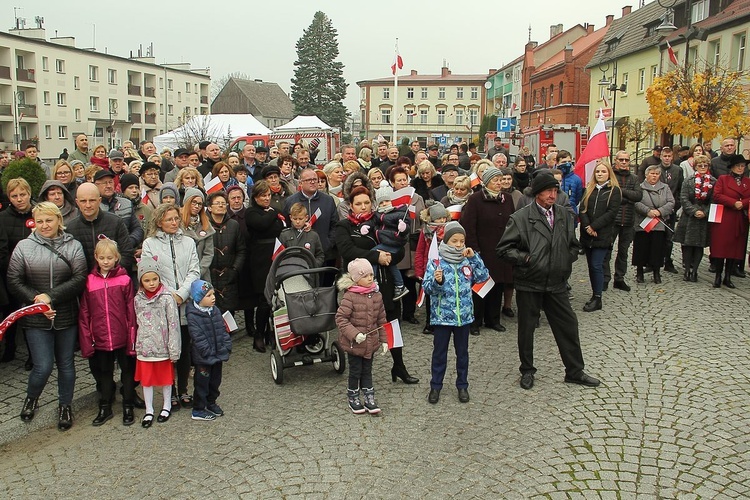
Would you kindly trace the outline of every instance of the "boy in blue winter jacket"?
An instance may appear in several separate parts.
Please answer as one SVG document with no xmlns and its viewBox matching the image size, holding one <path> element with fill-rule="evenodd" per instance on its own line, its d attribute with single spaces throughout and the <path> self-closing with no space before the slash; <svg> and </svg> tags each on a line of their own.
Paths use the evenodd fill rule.
<svg viewBox="0 0 750 500">
<path fill-rule="evenodd" d="M 191 297 L 186 306 L 186 314 L 189 333 L 192 340 L 192 361 L 195 366 L 194 383 L 194 392 L 192 416 L 192 420 L 213 420 L 218 416 L 223 416 L 224 412 L 216 402 L 220 394 L 219 387 L 221 383 L 223 362 L 227 361 L 232 348 L 231 340 L 226 328 L 220 311 L 215 305 L 215 291 L 211 284 L 202 280 L 197 280 L 192 283 L 190 293 Z"/>
<path fill-rule="evenodd" d="M 428 400 L 432 404 L 438 403 L 446 369 L 448 346 L 452 332 L 456 357 L 457 385 L 459 401 L 465 403 L 469 401 L 468 384 L 468 343 L 470 327 L 474 319 L 472 295 L 472 284 L 486 282 L 489 278 L 489 273 L 482 260 L 471 248 L 465 247 L 465 229 L 457 222 L 450 222 L 445 225 L 443 241 L 438 246 L 439 259 L 429 262 L 422 284 L 425 291 L 430 297 L 430 322 L 434 329 L 432 362 L 431 369 L 432 375 Z"/>
<path fill-rule="evenodd" d="M 562 172 L 563 178 L 560 184 L 560 190 L 568 195 L 571 206 L 576 214 L 578 213 L 578 208 L 583 194 L 584 188 L 582 179 L 574 172 L 571 153 L 564 150 L 559 150 L 557 158 L 558 163 L 556 168 Z M 577 220 L 574 222 L 577 224 Z"/>
</svg>

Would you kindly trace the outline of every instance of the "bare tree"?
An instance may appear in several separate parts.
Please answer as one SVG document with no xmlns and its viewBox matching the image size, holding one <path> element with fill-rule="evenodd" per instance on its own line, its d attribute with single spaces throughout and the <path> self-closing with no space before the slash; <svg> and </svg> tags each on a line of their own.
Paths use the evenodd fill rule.
<svg viewBox="0 0 750 500">
<path fill-rule="evenodd" d="M 235 71 L 237 72 L 232 72 L 225 75 L 216 79 L 212 79 L 211 84 L 210 97 L 212 103 L 216 97 L 221 91 L 229 80 L 231 78 L 243 79 L 248 80 L 252 78 L 244 72 Z"/>
<path fill-rule="evenodd" d="M 622 125 L 621 130 L 628 142 L 635 142 L 635 159 L 634 161 L 636 165 L 640 163 L 640 144 L 650 138 L 654 132 L 654 127 L 652 121 L 638 119 L 632 120 L 628 120 Z"/>
<path fill-rule="evenodd" d="M 211 115 L 198 115 L 190 118 L 180 127 L 174 130 L 178 147 L 192 150 L 194 146 L 202 141 L 211 141 L 217 143 L 224 151 L 228 151 L 230 145 L 232 140 L 231 126 L 228 124 L 225 131 L 220 124 L 212 121 Z"/>
</svg>

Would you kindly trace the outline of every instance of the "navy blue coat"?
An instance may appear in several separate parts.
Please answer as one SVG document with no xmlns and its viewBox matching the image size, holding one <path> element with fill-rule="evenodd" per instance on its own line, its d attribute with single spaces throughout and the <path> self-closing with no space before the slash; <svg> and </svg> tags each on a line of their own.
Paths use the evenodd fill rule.
<svg viewBox="0 0 750 500">
<path fill-rule="evenodd" d="M 227 361 L 232 348 L 231 338 L 226 330 L 224 322 L 219 309 L 215 306 L 210 315 L 198 309 L 195 305 L 193 299 L 188 299 L 186 307 L 186 314 L 189 332 L 192 340 L 192 362 L 196 365 L 208 366 Z"/>
</svg>

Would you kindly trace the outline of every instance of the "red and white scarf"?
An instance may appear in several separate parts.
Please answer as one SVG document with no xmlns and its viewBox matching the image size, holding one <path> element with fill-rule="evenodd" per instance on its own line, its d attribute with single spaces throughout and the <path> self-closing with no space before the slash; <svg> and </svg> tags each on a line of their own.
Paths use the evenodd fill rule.
<svg viewBox="0 0 750 500">
<path fill-rule="evenodd" d="M 711 175 L 707 173 L 705 174 L 695 173 L 695 200 L 706 200 L 708 196 L 710 190 L 713 186 L 711 179 Z"/>
</svg>

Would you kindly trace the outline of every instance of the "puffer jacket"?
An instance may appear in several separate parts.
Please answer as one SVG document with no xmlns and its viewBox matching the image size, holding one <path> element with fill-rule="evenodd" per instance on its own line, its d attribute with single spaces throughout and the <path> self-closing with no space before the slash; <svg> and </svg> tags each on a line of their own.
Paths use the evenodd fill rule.
<svg viewBox="0 0 750 500">
<path fill-rule="evenodd" d="M 184 235 L 189 237 L 194 241 L 199 261 L 200 269 L 200 278 L 205 281 L 211 282 L 211 273 L 210 269 L 214 256 L 214 240 L 213 236 L 215 231 L 211 223 L 205 231 L 200 224 L 193 227 L 186 227 L 184 231 Z"/>
<path fill-rule="evenodd" d="M 661 214 L 661 219 L 665 221 L 668 217 L 674 213 L 675 207 L 675 201 L 669 186 L 661 181 L 657 181 L 655 185 L 651 185 L 648 181 L 641 182 L 642 196 L 642 200 L 634 204 L 635 215 L 635 219 L 634 223 L 636 232 L 640 231 L 644 231 L 640 224 L 646 218 L 649 211 L 656 208 Z M 651 231 L 665 231 L 665 225 L 659 222 Z"/>
<path fill-rule="evenodd" d="M 155 361 L 168 359 L 174 362 L 179 359 L 181 352 L 181 336 L 179 314 L 179 309 L 173 297 L 166 287 L 162 286 L 153 297 L 148 298 L 142 289 L 137 292 L 134 299 L 134 304 L 137 326 L 137 331 L 134 349 L 138 359 L 146 361 Z"/>
<path fill-rule="evenodd" d="M 566 290 L 566 282 L 570 276 L 573 262 L 577 261 L 580 244 L 576 238 L 573 220 L 565 209 L 558 205 L 553 205 L 554 215 L 554 228 L 550 228 L 546 218 L 535 204 L 531 204 L 513 213 L 496 248 L 497 256 L 513 264 L 514 287 L 520 291 L 560 293 Z"/>
<path fill-rule="evenodd" d="M 641 188 L 636 176 L 628 170 L 615 170 L 614 172 L 622 191 L 622 201 L 615 220 L 615 225 L 625 227 L 633 226 L 634 216 L 634 203 L 640 201 L 642 195 Z"/>
<path fill-rule="evenodd" d="M 210 218 L 213 227 L 215 231 L 213 236 L 214 254 L 210 269 L 211 277 L 211 282 L 214 287 L 216 295 L 216 304 L 222 311 L 238 309 L 239 299 L 239 278 L 246 256 L 246 244 L 238 222 L 226 215 L 220 223 L 216 223 Z"/>
<path fill-rule="evenodd" d="M 471 324 L 474 320 L 474 311 L 472 295 L 472 284 L 481 283 L 488 280 L 490 275 L 480 256 L 476 253 L 470 258 L 466 258 L 458 264 L 452 264 L 443 259 L 439 260 L 437 264 L 433 261 L 428 262 L 427 269 L 422 285 L 425 291 L 430 297 L 430 325 L 437 325 L 461 326 Z M 435 281 L 434 274 L 438 266 L 443 272 L 443 283 L 439 284 Z"/>
<path fill-rule="evenodd" d="M 44 238 L 33 232 L 29 237 L 19 242 L 12 254 L 8 268 L 8 289 L 23 306 L 32 304 L 36 295 L 46 293 L 51 299 L 51 306 L 56 312 L 55 320 L 49 320 L 42 314 L 27 316 L 19 320 L 22 327 L 47 330 L 69 328 L 78 324 L 78 298 L 83 290 L 88 272 L 82 245 L 67 233 L 52 239 Z M 54 248 L 69 261 L 69 265 L 48 247 Z"/>
<path fill-rule="evenodd" d="M 387 341 L 385 330 L 381 327 L 387 323 L 386 315 L 382 295 L 379 291 L 366 294 L 356 293 L 348 290 L 355 284 L 348 273 L 338 280 L 337 286 L 341 290 L 345 290 L 335 317 L 335 321 L 339 331 L 339 343 L 344 351 L 356 356 L 370 359 L 380 346 L 380 344 Z M 354 340 L 358 333 L 363 333 L 367 336 L 366 340 L 359 344 Z"/>
<path fill-rule="evenodd" d="M 560 190 L 569 196 L 572 209 L 577 213 L 578 207 L 583 194 L 583 183 L 580 177 L 573 171 L 572 166 L 563 166 L 561 165 L 557 167 L 563 172 L 563 178 L 560 184 Z"/>
<path fill-rule="evenodd" d="M 581 245 L 587 248 L 611 248 L 614 238 L 614 224 L 622 199 L 622 190 L 618 187 L 613 187 L 608 183 L 601 188 L 594 188 L 587 200 L 582 200 L 579 209 L 579 214 L 581 226 L 581 232 L 580 241 Z M 592 237 L 585 229 L 589 226 L 598 234 Z"/>
<path fill-rule="evenodd" d="M 118 265 L 105 278 L 100 272 L 97 265 L 88 276 L 85 289 L 80 302 L 79 322 L 79 340 L 82 356 L 88 358 L 94 355 L 94 351 L 111 351 L 126 347 L 128 352 L 132 355 L 136 324 L 133 306 L 134 290 L 132 282 L 125 269 Z"/>
<path fill-rule="evenodd" d="M 101 234 L 117 242 L 118 250 L 121 255 L 120 265 L 127 269 L 131 269 L 135 264 L 132 244 L 125 224 L 118 216 L 100 209 L 97 217 L 90 222 L 81 216 L 71 221 L 67 226 L 66 231 L 82 244 L 87 263 L 87 268 L 92 270 L 95 263 L 94 254 L 95 247 Z"/>
<path fill-rule="evenodd" d="M 403 247 L 407 243 L 410 233 L 411 221 L 408 220 L 407 209 L 407 205 L 398 207 L 394 207 L 391 211 L 383 213 L 375 211 L 373 218 L 377 221 L 377 228 L 375 234 L 376 239 L 378 243 L 398 248 Z M 403 221 L 406 227 L 405 231 L 401 232 L 398 228 L 398 222 Z"/>
<path fill-rule="evenodd" d="M 232 341 L 226 329 L 220 310 L 214 305 L 210 314 L 197 308 L 192 299 L 187 302 L 186 311 L 189 332 L 192 340 L 192 362 L 197 366 L 210 366 L 220 362 L 228 361 L 232 348 Z"/>
<path fill-rule="evenodd" d="M 133 248 L 138 248 L 141 244 L 144 238 L 144 230 L 140 222 L 136 217 L 131 200 L 121 195 L 115 194 L 112 198 L 108 199 L 102 198 L 100 209 L 116 215 L 122 219 L 128 231 L 131 242 Z"/>
</svg>

